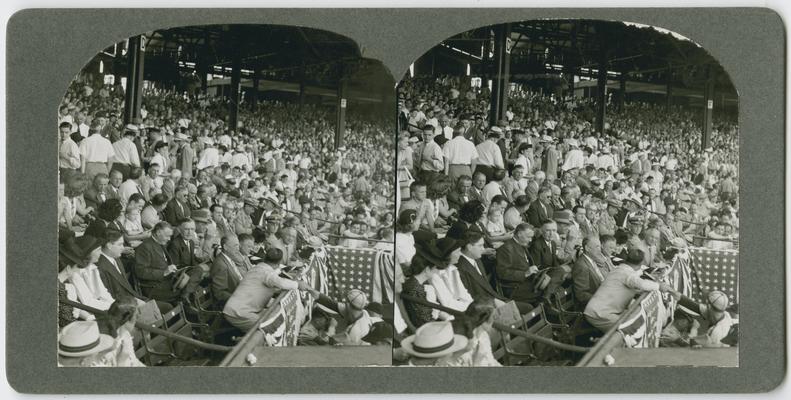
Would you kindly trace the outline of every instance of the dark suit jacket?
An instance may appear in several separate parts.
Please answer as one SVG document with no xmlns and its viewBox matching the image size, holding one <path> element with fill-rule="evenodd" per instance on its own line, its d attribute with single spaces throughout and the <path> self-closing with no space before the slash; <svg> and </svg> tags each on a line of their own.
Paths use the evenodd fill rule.
<svg viewBox="0 0 791 400">
<path fill-rule="evenodd" d="M 543 237 L 535 238 L 529 247 L 529 253 L 532 261 L 541 269 L 560 266 L 561 264 L 556 255 L 557 249 L 556 244 L 551 242 L 551 246 L 547 244 Z"/>
<path fill-rule="evenodd" d="M 198 265 L 201 261 L 195 257 L 194 247 L 194 243 L 190 242 L 187 244 L 180 235 L 173 237 L 167 246 L 167 250 L 173 264 L 180 268 L 187 266 L 193 266 Z"/>
<path fill-rule="evenodd" d="M 174 198 L 169 201 L 163 213 L 166 221 L 172 225 L 177 226 L 179 221 L 185 218 L 189 218 L 191 215 L 191 210 L 189 204 L 182 203 L 180 208 L 179 206 L 179 202 Z"/>
<path fill-rule="evenodd" d="M 458 269 L 461 281 L 473 299 L 490 298 L 495 298 L 501 300 L 506 300 L 501 296 L 491 286 L 489 276 L 481 275 L 486 273 L 485 269 L 480 260 L 476 260 L 476 265 L 472 265 L 465 257 L 461 257 L 456 265 Z"/>
<path fill-rule="evenodd" d="M 230 268 L 234 268 L 229 262 L 228 258 L 222 254 L 218 254 L 215 258 L 210 270 L 211 280 L 211 289 L 214 297 L 221 302 L 225 302 L 229 299 L 236 289 L 240 281 Z"/>
<path fill-rule="evenodd" d="M 141 299 L 143 299 L 140 293 L 136 292 L 129 282 L 129 274 L 125 269 L 120 259 L 114 260 L 123 273 L 119 273 L 118 269 L 113 265 L 106 255 L 102 254 L 96 264 L 99 271 L 100 277 L 103 283 L 115 300 L 123 295 L 130 296 Z"/>
<path fill-rule="evenodd" d="M 170 256 L 164 247 L 151 238 L 146 238 L 135 250 L 135 274 L 142 287 L 152 287 L 156 286 L 163 281 L 169 281 L 172 274 L 166 277 L 164 274 L 167 267 L 171 262 Z"/>
<path fill-rule="evenodd" d="M 621 227 L 625 227 L 627 222 L 627 217 L 629 213 L 625 208 L 621 208 L 618 213 L 614 216 L 614 218 L 616 222 L 616 226 L 620 228 Z"/>
<path fill-rule="evenodd" d="M 546 221 L 551 220 L 554 213 L 554 208 L 550 205 L 545 205 L 546 213 L 537 199 L 530 204 L 530 205 L 527 211 L 528 222 L 535 227 L 538 228 Z"/>
<path fill-rule="evenodd" d="M 264 218 L 263 223 L 260 223 L 262 218 L 265 214 L 266 210 L 260 207 L 257 207 L 253 213 L 252 212 L 251 219 L 254 227 L 255 226 L 262 226 L 266 225 L 266 218 Z"/>
<path fill-rule="evenodd" d="M 513 239 L 509 239 L 502 244 L 497 250 L 496 257 L 497 261 L 496 268 L 497 277 L 503 286 L 512 287 L 525 280 L 525 273 L 533 263 L 528 251 L 528 249 L 518 243 Z"/>
<path fill-rule="evenodd" d="M 572 276 L 574 287 L 574 292 L 576 300 L 582 305 L 585 305 L 590 299 L 599 287 L 602 281 L 594 270 L 600 268 L 586 256 L 580 256 L 574 264 L 572 270 Z"/>
</svg>

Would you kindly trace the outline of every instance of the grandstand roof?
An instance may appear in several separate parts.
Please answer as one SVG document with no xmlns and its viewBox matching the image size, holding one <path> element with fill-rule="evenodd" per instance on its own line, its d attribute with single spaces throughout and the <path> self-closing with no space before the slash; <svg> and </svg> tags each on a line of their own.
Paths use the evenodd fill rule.
<svg viewBox="0 0 791 400">
<path fill-rule="evenodd" d="M 712 65 L 717 74 L 715 90 L 721 93 L 736 93 L 730 78 L 717 61 L 706 50 L 680 35 L 648 26 L 620 22 L 593 20 L 531 20 L 511 24 L 511 74 L 516 81 L 520 76 L 563 72 L 562 67 L 574 67 L 577 75 L 589 76 L 595 79 L 594 70 L 598 68 L 600 51 L 607 51 L 608 71 L 619 73 L 628 73 L 628 80 L 665 85 L 669 80 L 674 86 L 703 89 L 708 67 Z M 436 49 L 445 55 L 473 65 L 482 65 L 484 43 L 491 38 L 492 25 L 457 35 L 446 40 Z"/>
<path fill-rule="evenodd" d="M 301 27 L 274 25 L 237 24 L 233 25 L 208 25 L 179 27 L 146 33 L 146 78 L 154 80 L 171 77 L 176 73 L 185 74 L 196 70 L 203 62 L 210 67 L 207 72 L 230 77 L 234 56 L 238 53 L 241 59 L 242 78 L 250 78 L 256 70 L 261 79 L 286 82 L 298 82 L 303 78 L 306 84 L 334 88 L 343 77 L 357 82 L 375 76 L 380 82 L 383 69 L 380 62 L 363 58 L 358 44 L 349 38 L 327 31 Z M 392 90 L 392 82 L 385 82 L 383 87 Z M 121 59 L 121 65 L 126 61 Z"/>
</svg>

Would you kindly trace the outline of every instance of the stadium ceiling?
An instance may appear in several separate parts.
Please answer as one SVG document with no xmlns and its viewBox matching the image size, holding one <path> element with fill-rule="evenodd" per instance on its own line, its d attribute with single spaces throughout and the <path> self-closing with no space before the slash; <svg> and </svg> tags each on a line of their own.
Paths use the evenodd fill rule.
<svg viewBox="0 0 791 400">
<path fill-rule="evenodd" d="M 262 79 L 297 82 L 304 77 L 306 83 L 335 87 L 340 79 L 377 72 L 366 70 L 375 69 L 377 62 L 363 58 L 358 44 L 346 37 L 326 31 L 301 27 L 270 25 L 239 24 L 235 25 L 211 25 L 179 27 L 146 33 L 146 68 L 155 67 L 167 68 L 177 65 L 182 72 L 198 71 L 205 64 L 208 73 L 229 75 L 235 57 L 239 57 L 244 77 L 250 77 L 257 72 Z"/>
<path fill-rule="evenodd" d="M 518 80 L 519 75 L 569 72 L 595 78 L 594 70 L 598 69 L 602 50 L 606 53 L 607 71 L 628 75 L 628 80 L 658 84 L 671 84 L 692 89 L 703 88 L 711 67 L 716 76 L 715 85 L 717 92 L 736 93 L 730 78 L 719 63 L 704 49 L 691 41 L 669 32 L 651 27 L 612 21 L 590 20 L 531 20 L 511 24 L 511 75 Z M 452 36 L 435 49 L 464 63 L 482 65 L 486 47 L 492 49 L 492 25 Z"/>
</svg>

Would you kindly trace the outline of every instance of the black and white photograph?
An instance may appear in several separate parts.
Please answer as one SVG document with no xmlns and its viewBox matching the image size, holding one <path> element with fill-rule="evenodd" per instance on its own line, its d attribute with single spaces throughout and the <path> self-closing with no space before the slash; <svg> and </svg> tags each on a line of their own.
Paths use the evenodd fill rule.
<svg viewBox="0 0 791 400">
<path fill-rule="evenodd" d="M 141 33 L 98 50 L 67 86 L 57 110 L 59 139 L 58 230 L 58 321 L 57 362 L 62 367 L 153 367 L 157 366 L 292 367 L 372 366 L 391 364 L 394 315 L 395 129 L 395 81 L 381 62 L 367 58 L 356 41 L 332 32 L 297 26 L 240 24 L 183 26 Z"/>
<path fill-rule="evenodd" d="M 731 79 L 719 62 L 694 40 L 660 27 L 622 21 L 543 19 L 506 23 L 474 29 L 447 38 L 416 59 L 397 86 L 398 128 L 394 338 L 393 365 L 406 366 L 477 367 L 490 366 L 670 367 L 675 366 L 738 367 L 739 310 L 739 99 Z"/>
</svg>

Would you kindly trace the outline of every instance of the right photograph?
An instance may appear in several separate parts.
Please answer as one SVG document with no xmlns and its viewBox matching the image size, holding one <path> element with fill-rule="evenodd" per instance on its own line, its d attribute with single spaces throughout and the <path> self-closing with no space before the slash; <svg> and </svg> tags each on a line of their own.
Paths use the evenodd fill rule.
<svg viewBox="0 0 791 400">
<path fill-rule="evenodd" d="M 646 367 L 691 366 L 738 367 L 739 245 L 739 97 L 730 78 L 719 62 L 693 39 L 662 28 L 624 21 L 584 20 L 529 20 L 477 28 L 444 40 L 415 60 L 397 87 L 398 123 L 394 365 L 457 367 L 514 366 Z"/>
</svg>

